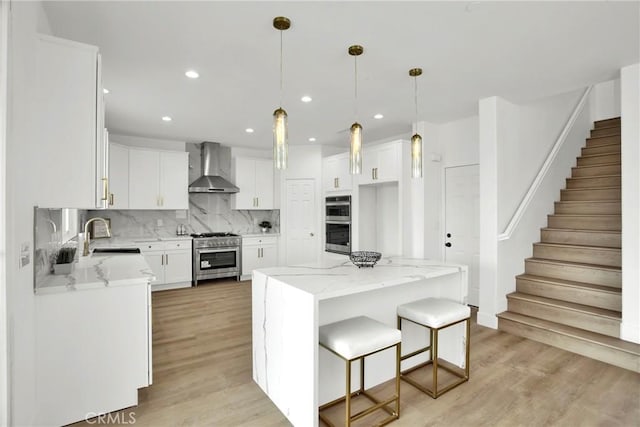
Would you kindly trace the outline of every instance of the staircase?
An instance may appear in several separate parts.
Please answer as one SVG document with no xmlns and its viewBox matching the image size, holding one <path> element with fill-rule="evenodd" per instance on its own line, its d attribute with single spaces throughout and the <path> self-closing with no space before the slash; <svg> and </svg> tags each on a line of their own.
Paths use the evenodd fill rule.
<svg viewBox="0 0 640 427">
<path fill-rule="evenodd" d="M 533 244 L 533 257 L 525 260 L 525 273 L 516 277 L 516 292 L 508 295 L 508 310 L 498 315 L 499 329 L 640 373 L 640 345 L 619 339 L 621 316 L 621 164 L 620 117 L 596 122 L 567 183 L 561 194 L 560 201 L 555 203 L 555 213 L 548 216 L 548 227 L 541 229 L 541 242 Z"/>
</svg>

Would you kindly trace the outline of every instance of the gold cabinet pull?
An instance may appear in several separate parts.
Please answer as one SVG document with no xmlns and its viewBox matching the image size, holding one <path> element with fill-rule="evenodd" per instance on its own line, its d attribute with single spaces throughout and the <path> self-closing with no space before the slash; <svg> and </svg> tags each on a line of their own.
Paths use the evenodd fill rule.
<svg viewBox="0 0 640 427">
<path fill-rule="evenodd" d="M 103 194 L 102 195 L 102 201 L 107 201 L 108 199 L 108 178 L 104 177 L 102 179 Z"/>
</svg>

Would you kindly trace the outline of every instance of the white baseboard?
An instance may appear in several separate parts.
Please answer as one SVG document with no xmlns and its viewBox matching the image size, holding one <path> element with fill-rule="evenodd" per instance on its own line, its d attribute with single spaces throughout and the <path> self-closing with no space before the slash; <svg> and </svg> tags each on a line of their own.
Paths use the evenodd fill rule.
<svg viewBox="0 0 640 427">
<path fill-rule="evenodd" d="M 491 313 L 484 313 L 480 311 L 479 311 L 477 315 L 477 323 L 482 326 L 488 327 L 493 329 L 497 329 L 498 327 L 498 320 L 495 314 Z"/>
<path fill-rule="evenodd" d="M 174 289 L 187 288 L 192 286 L 191 282 L 177 282 L 179 283 L 174 283 L 164 284 L 154 285 L 152 284 L 151 288 L 152 292 L 159 291 Z"/>
</svg>

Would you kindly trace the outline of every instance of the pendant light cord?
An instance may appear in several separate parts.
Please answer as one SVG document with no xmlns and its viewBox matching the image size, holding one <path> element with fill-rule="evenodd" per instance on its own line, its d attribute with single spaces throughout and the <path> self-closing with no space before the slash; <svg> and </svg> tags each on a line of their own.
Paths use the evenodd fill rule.
<svg viewBox="0 0 640 427">
<path fill-rule="evenodd" d="M 417 76 L 414 76 L 414 94 L 415 110 L 416 124 L 416 128 L 415 133 L 418 133 L 417 129 L 418 123 L 418 95 L 417 80 Z"/>
<path fill-rule="evenodd" d="M 280 30 L 280 108 L 282 108 L 283 92 L 283 32 L 284 31 Z"/>
<path fill-rule="evenodd" d="M 354 114 L 356 122 L 357 122 L 358 118 L 358 77 L 357 60 L 357 56 L 354 56 L 354 68 L 355 72 L 354 75 L 354 79 L 355 85 L 354 83 L 355 93 Z"/>
</svg>

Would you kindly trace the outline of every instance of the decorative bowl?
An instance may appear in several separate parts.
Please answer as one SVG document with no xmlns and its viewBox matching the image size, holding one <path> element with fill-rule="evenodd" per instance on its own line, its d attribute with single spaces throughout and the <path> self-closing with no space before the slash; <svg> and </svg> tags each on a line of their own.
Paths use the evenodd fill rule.
<svg viewBox="0 0 640 427">
<path fill-rule="evenodd" d="M 373 267 L 381 258 L 382 254 L 378 252 L 368 251 L 355 251 L 350 253 L 350 258 L 351 262 L 359 268 L 364 267 Z"/>
</svg>

